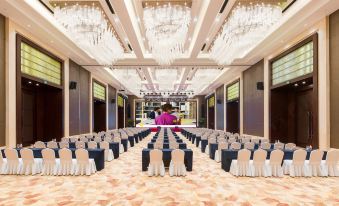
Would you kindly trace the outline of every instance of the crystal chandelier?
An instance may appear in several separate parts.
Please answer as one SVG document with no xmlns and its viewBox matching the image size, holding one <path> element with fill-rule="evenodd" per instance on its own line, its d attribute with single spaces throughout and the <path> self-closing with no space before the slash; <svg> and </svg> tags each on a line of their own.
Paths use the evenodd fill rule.
<svg viewBox="0 0 339 206">
<path fill-rule="evenodd" d="M 176 5 L 167 4 L 163 6 L 149 7 L 144 8 L 144 15 L 143 19 L 149 46 L 153 57 L 160 65 L 170 65 L 176 59 L 182 56 L 184 52 L 184 45 L 188 31 L 189 26 L 191 18 L 191 10 L 189 7 Z"/>
<path fill-rule="evenodd" d="M 220 65 L 226 65 L 230 64 L 237 58 L 243 58 L 258 42 L 262 41 L 270 28 L 281 18 L 282 14 L 282 10 L 280 6 L 260 4 L 253 5 L 243 6 L 239 5 L 233 10 L 231 15 L 223 26 L 222 31 L 216 38 L 212 47 L 210 51 L 210 57 Z"/>
<path fill-rule="evenodd" d="M 116 37 L 112 28 L 106 19 L 104 13 L 98 7 L 92 6 L 82 5 L 76 4 L 68 6 L 66 4 L 64 8 L 56 7 L 54 11 L 54 16 L 59 23 L 66 28 L 68 34 L 71 39 L 81 48 L 100 63 L 105 65 L 112 64 L 123 57 L 124 50 Z"/>
</svg>

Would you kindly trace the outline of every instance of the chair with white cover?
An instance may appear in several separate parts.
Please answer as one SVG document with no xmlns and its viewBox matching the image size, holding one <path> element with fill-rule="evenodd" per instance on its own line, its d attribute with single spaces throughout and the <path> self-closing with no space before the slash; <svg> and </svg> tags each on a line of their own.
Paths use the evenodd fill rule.
<svg viewBox="0 0 339 206">
<path fill-rule="evenodd" d="M 220 162 L 221 160 L 221 153 L 222 149 L 228 149 L 228 143 L 226 142 L 219 142 L 218 144 L 218 148 L 215 152 L 215 160 L 216 162 Z"/>
<path fill-rule="evenodd" d="M 58 148 L 58 143 L 53 141 L 49 141 L 47 144 L 47 148 L 49 148 L 53 149 Z"/>
<path fill-rule="evenodd" d="M 254 142 L 246 142 L 244 145 L 244 149 L 254 150 L 255 145 Z"/>
<path fill-rule="evenodd" d="M 237 141 L 236 140 L 235 138 L 229 138 L 228 141 L 229 144 L 231 144 Z"/>
<path fill-rule="evenodd" d="M 96 172 L 96 166 L 94 160 L 95 159 L 90 159 L 89 156 L 88 150 L 82 149 L 77 149 L 75 152 L 76 156 L 76 160 L 75 173 L 73 174 L 78 175 L 90 175 Z"/>
<path fill-rule="evenodd" d="M 101 141 L 103 142 L 100 142 L 100 147 L 101 149 L 105 149 L 105 161 L 112 161 L 114 158 L 113 152 L 109 147 L 109 143 L 105 141 Z"/>
<path fill-rule="evenodd" d="M 161 141 L 157 141 L 156 143 L 155 141 L 154 148 L 155 149 L 163 149 L 163 142 Z"/>
<path fill-rule="evenodd" d="M 22 166 L 22 159 L 19 159 L 18 157 L 18 153 L 16 149 L 5 149 L 5 155 L 7 160 L 7 164 L 5 169 L 4 170 L 4 174 L 15 174 L 13 175 L 19 174 L 20 171 Z"/>
<path fill-rule="evenodd" d="M 46 144 L 45 143 L 41 141 L 37 141 L 36 143 L 35 141 L 34 148 L 46 148 Z"/>
<path fill-rule="evenodd" d="M 252 142 L 255 144 L 259 144 L 260 143 L 260 139 L 256 138 L 255 139 L 251 139 L 251 143 Z"/>
<path fill-rule="evenodd" d="M 0 176 L 2 173 L 3 175 L 7 166 L 7 159 L 5 158 L 3 158 L 2 153 L 0 150 Z"/>
<path fill-rule="evenodd" d="M 313 150 L 310 155 L 310 156 L 309 160 L 305 160 L 305 165 L 307 169 L 308 174 L 306 175 L 309 176 L 324 176 L 324 174 L 322 170 L 321 163 L 321 162 L 324 152 L 320 150 Z M 286 146 L 285 147 L 286 149 Z"/>
<path fill-rule="evenodd" d="M 253 160 L 250 160 L 250 164 L 251 176 L 256 177 L 260 177 L 262 176 L 267 177 L 267 171 L 265 165 L 265 163 L 267 155 L 267 151 L 262 149 L 257 149 L 259 150 L 254 151 Z"/>
<path fill-rule="evenodd" d="M 72 137 L 70 138 L 70 142 L 74 143 L 72 142 L 77 142 L 78 141 L 78 137 Z"/>
<path fill-rule="evenodd" d="M 59 159 L 56 159 L 55 155 L 55 151 L 49 148 L 47 148 L 40 151 L 42 152 L 43 162 L 42 171 L 42 175 L 57 175 L 60 163 Z"/>
<path fill-rule="evenodd" d="M 237 142 L 233 142 L 232 144 L 231 142 L 230 149 L 236 150 L 240 150 L 241 148 L 241 143 Z"/>
<path fill-rule="evenodd" d="M 170 142 L 169 145 L 170 149 L 179 149 L 179 144 L 176 142 Z"/>
<path fill-rule="evenodd" d="M 260 146 L 261 149 L 267 150 L 271 148 L 271 144 L 267 142 L 263 142 L 265 143 L 261 143 Z"/>
<path fill-rule="evenodd" d="M 117 137 L 114 137 L 113 140 L 113 142 L 115 142 L 119 143 L 119 152 L 120 154 L 124 152 L 124 148 L 122 143 L 121 142 L 121 138 Z"/>
<path fill-rule="evenodd" d="M 76 141 L 75 143 L 76 149 L 85 148 L 85 142 L 81 141 Z"/>
<path fill-rule="evenodd" d="M 237 160 L 232 160 L 230 168 L 230 173 L 235 176 L 251 176 L 250 166 L 249 161 L 250 161 L 251 151 L 246 149 L 241 149 L 243 150 L 239 150 L 238 153 Z"/>
<path fill-rule="evenodd" d="M 305 165 L 305 161 L 307 153 L 304 149 L 299 149 L 295 151 L 294 151 L 292 160 L 284 160 L 283 166 L 284 174 L 288 174 L 292 177 L 308 176 L 307 175 L 307 169 Z"/>
<path fill-rule="evenodd" d="M 269 139 L 261 139 L 260 142 L 263 143 L 269 143 Z"/>
<path fill-rule="evenodd" d="M 322 160 L 321 162 L 321 166 L 324 173 L 324 176 L 331 176 L 338 177 L 339 175 L 339 171 L 338 167 L 339 167 L 338 163 L 339 159 L 339 150 L 337 149 L 332 149 L 328 151 L 326 156 L 326 160 Z"/>
<path fill-rule="evenodd" d="M 59 147 L 62 148 L 69 148 L 69 142 L 59 142 Z"/>
<path fill-rule="evenodd" d="M 110 136 L 105 136 L 104 139 L 104 141 L 111 142 L 112 142 L 112 137 Z"/>
<path fill-rule="evenodd" d="M 61 137 L 61 142 L 69 142 L 70 138 L 64 137 L 62 139 Z"/>
<path fill-rule="evenodd" d="M 58 175 L 73 175 L 75 171 L 76 161 L 75 159 L 72 159 L 72 153 L 70 149 L 66 148 L 63 148 L 59 150 L 60 165 L 58 173 Z"/>
<path fill-rule="evenodd" d="M 97 137 L 94 138 L 94 141 L 98 143 L 100 143 L 102 140 L 102 138 L 97 136 Z"/>
<path fill-rule="evenodd" d="M 281 164 L 283 160 L 284 153 L 282 150 L 276 149 L 278 150 L 273 150 L 270 155 L 270 159 L 265 162 L 267 173 L 268 173 L 267 176 L 282 177 L 283 175 L 283 170 Z"/>
<path fill-rule="evenodd" d="M 97 149 L 97 145 L 98 147 L 97 142 L 93 141 L 92 141 L 91 141 L 87 143 L 89 149 Z"/>
<path fill-rule="evenodd" d="M 292 143 L 289 143 L 285 144 L 285 149 L 288 150 L 292 150 L 296 149 L 296 144 Z"/>
<path fill-rule="evenodd" d="M 241 139 L 243 140 L 240 142 L 245 143 L 252 141 L 251 140 L 251 138 L 246 137 Z"/>
<path fill-rule="evenodd" d="M 186 176 L 186 168 L 184 163 L 184 159 L 185 153 L 184 151 L 179 149 L 174 149 L 176 150 L 172 150 L 171 155 L 171 160 L 170 164 L 169 171 L 170 176 Z"/>
<path fill-rule="evenodd" d="M 150 163 L 148 167 L 148 176 L 159 176 L 157 175 L 164 176 L 165 174 L 165 169 L 164 164 L 162 158 L 163 154 L 161 150 L 155 149 L 154 149 L 150 151 Z"/>
<path fill-rule="evenodd" d="M 209 144 L 212 143 L 216 143 L 216 139 L 213 135 L 213 137 L 208 139 L 208 142 L 205 149 L 205 153 L 209 155 Z"/>
<path fill-rule="evenodd" d="M 89 141 L 87 137 L 81 137 L 80 140 L 82 142 L 88 142 Z"/>
<path fill-rule="evenodd" d="M 284 148 L 284 143 L 279 142 L 274 144 L 274 149 L 278 149 L 283 150 Z"/>
<path fill-rule="evenodd" d="M 34 175 L 40 173 L 41 173 L 42 167 L 42 159 L 40 158 L 34 158 L 33 151 L 30 149 L 24 148 L 20 150 L 20 151 L 22 162 L 22 166 L 20 171 L 19 174 L 30 175 Z"/>
</svg>

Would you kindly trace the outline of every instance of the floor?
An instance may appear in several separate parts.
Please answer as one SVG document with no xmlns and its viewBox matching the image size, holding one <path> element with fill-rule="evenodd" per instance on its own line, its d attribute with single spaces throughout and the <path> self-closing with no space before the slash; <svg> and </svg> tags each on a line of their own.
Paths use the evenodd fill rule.
<svg viewBox="0 0 339 206">
<path fill-rule="evenodd" d="M 149 136 L 135 147 L 131 148 L 118 159 L 106 164 L 105 169 L 90 177 L 57 177 L 35 176 L 0 176 L 0 205 L 115 205 L 119 206 L 158 205 L 190 205 L 194 206 L 205 205 L 281 205 L 339 205 L 339 178 L 292 178 L 288 177 L 278 178 L 236 178 L 222 170 L 220 164 L 210 159 L 206 154 L 202 154 L 198 148 L 188 142 L 188 147 L 193 149 L 194 155 L 193 172 L 189 172 L 186 177 L 169 177 L 168 172 L 165 177 L 148 177 L 146 173 L 141 172 L 141 151 L 147 144 L 152 136 Z"/>
</svg>

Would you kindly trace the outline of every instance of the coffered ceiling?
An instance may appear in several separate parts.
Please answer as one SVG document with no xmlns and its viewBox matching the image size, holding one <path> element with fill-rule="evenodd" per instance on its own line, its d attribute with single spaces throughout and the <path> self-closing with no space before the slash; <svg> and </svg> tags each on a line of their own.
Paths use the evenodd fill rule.
<svg viewBox="0 0 339 206">
<path fill-rule="evenodd" d="M 0 12 L 10 17 L 13 21 L 26 28 L 35 35 L 47 42 L 53 41 L 60 43 L 53 46 L 62 51 L 67 50 L 66 55 L 87 69 L 100 76 L 119 89 L 124 89 L 129 94 L 141 96 L 141 92 L 185 92 L 196 95 L 208 93 L 218 86 L 229 77 L 244 70 L 265 56 L 256 55 L 249 57 L 256 52 L 252 50 L 242 59 L 236 59 L 231 65 L 218 65 L 209 57 L 209 50 L 220 30 L 236 5 L 241 4 L 249 4 L 266 3 L 279 5 L 284 9 L 290 6 L 284 14 L 282 19 L 275 28 L 265 34 L 267 38 L 274 38 L 274 31 L 287 24 L 293 25 L 290 19 L 303 12 L 305 17 L 309 17 L 318 10 L 327 8 L 319 16 L 323 16 L 330 12 L 332 6 L 339 3 L 335 0 L 324 0 L 320 1 L 310 0 L 184 0 L 83 0 L 79 1 L 71 0 L 1 0 Z M 101 8 L 115 32 L 116 36 L 125 50 L 123 58 L 111 65 L 101 65 L 94 59 L 90 57 L 73 43 L 65 31 L 53 18 L 53 10 L 56 5 L 77 4 L 96 5 Z M 146 36 L 143 18 L 143 9 L 148 6 L 156 6 L 169 3 L 174 4 L 185 5 L 191 8 L 191 21 L 188 28 L 188 32 L 184 46 L 184 53 L 169 66 L 161 66 L 153 59 Z M 290 26 L 285 38 L 291 38 L 296 34 L 296 28 Z M 267 52 L 276 46 L 275 41 L 262 52 Z M 295 21 L 302 25 L 307 19 Z M 28 23 L 33 27 L 27 28 Z M 256 48 L 257 54 L 261 49 Z M 313 9 L 308 8 L 313 5 Z M 315 16 L 312 21 L 316 21 Z"/>
</svg>

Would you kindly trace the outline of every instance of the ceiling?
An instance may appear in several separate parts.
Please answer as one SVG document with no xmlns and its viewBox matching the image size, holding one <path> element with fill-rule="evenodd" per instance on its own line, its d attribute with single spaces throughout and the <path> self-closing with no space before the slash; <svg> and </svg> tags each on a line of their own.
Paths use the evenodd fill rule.
<svg viewBox="0 0 339 206">
<path fill-rule="evenodd" d="M 207 94 L 228 79 L 244 70 L 264 57 L 257 54 L 261 49 L 255 47 L 244 58 L 235 60 L 231 65 L 217 65 L 209 56 L 209 49 L 234 7 L 239 4 L 260 3 L 280 4 L 284 8 L 290 7 L 283 13 L 283 17 L 277 25 L 265 34 L 265 39 L 280 38 L 281 34 L 275 32 L 287 25 L 302 24 L 311 19 L 316 22 L 316 17 L 306 19 L 318 11 L 319 19 L 335 9 L 339 1 L 335 0 L 325 0 L 321 1 L 313 0 L 297 0 L 294 4 L 290 5 L 293 0 L 176 0 L 169 1 L 165 0 L 84 0 L 80 1 L 68 0 L 3 0 L 1 3 L 0 12 L 4 14 L 20 25 L 26 28 L 29 23 L 33 28 L 31 32 L 47 42 L 55 42 L 54 48 L 62 50 L 67 49 L 67 56 L 119 89 L 125 90 L 127 94 L 142 96 L 142 92 L 185 92 L 192 95 Z M 72 42 L 63 28 L 53 18 L 52 12 L 55 5 L 61 5 L 65 3 L 79 2 L 83 4 L 98 4 L 101 8 L 115 31 L 117 37 L 125 51 L 123 59 L 118 61 L 112 65 L 100 65 Z M 143 8 L 147 5 L 165 4 L 169 2 L 173 4 L 185 4 L 191 8 L 191 18 L 182 56 L 169 66 L 159 66 L 152 56 L 146 36 L 143 21 Z M 299 28 L 292 27 L 285 33 L 284 39 L 293 38 L 297 33 Z M 278 45 L 273 41 L 273 43 L 265 47 L 262 53 L 270 51 Z M 290 22 L 297 14 L 306 17 L 294 22 Z M 46 33 L 51 34 L 48 40 L 46 37 Z"/>
</svg>

